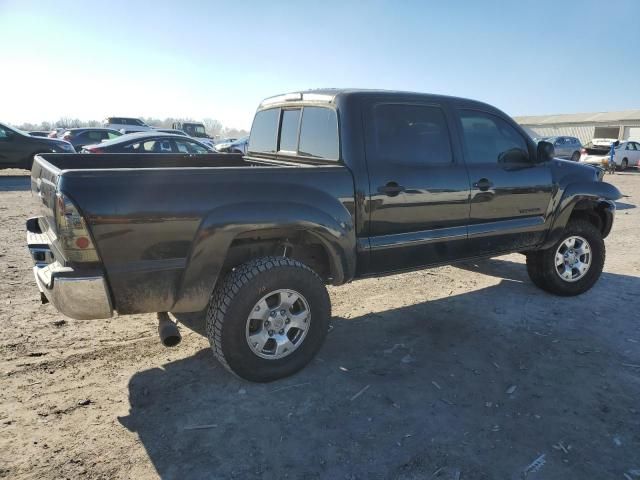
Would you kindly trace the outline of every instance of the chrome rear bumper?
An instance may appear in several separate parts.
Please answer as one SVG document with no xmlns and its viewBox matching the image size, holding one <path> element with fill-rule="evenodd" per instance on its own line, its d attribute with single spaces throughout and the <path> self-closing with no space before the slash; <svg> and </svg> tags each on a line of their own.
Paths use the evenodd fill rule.
<svg viewBox="0 0 640 480">
<path fill-rule="evenodd" d="M 27 244 L 35 265 L 33 269 L 35 279 L 40 291 L 55 307 L 61 313 L 71 318 L 78 319 L 99 319 L 112 317 L 113 309 L 106 281 L 103 275 L 94 273 L 80 273 L 69 267 L 64 266 L 56 260 L 46 237 L 40 232 L 36 218 L 32 218 L 27 221 Z"/>
</svg>

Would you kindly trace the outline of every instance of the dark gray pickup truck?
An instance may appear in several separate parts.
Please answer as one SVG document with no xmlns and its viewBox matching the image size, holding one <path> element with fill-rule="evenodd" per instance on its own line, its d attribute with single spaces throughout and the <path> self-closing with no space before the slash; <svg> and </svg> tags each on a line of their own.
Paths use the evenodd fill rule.
<svg viewBox="0 0 640 480">
<path fill-rule="evenodd" d="M 207 156 L 103 154 L 86 155 L 38 154 L 32 168 L 32 189 L 42 212 L 27 222 L 29 248 L 35 261 L 34 272 L 42 297 L 71 318 L 94 319 L 145 312 L 159 312 L 161 335 L 169 344 L 176 328 L 166 313 L 207 311 L 207 332 L 215 356 L 232 372 L 252 381 L 270 381 L 297 372 L 313 358 L 326 336 L 331 310 L 325 283 L 339 285 L 361 278 L 513 252 L 525 253 L 530 279 L 541 288 L 558 295 L 576 295 L 586 291 L 599 279 L 605 259 L 604 239 L 611 230 L 619 190 L 602 181 L 601 169 L 553 159 L 553 147 L 544 141 L 536 145 L 511 118 L 491 106 L 471 100 L 414 93 L 354 90 L 320 90 L 270 97 L 260 105 L 254 119 L 247 156 L 224 154 Z"/>
</svg>

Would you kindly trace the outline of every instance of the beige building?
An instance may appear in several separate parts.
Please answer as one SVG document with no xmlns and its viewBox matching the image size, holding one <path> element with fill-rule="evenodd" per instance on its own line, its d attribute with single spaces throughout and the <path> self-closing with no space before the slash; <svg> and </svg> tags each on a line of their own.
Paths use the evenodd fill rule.
<svg viewBox="0 0 640 480">
<path fill-rule="evenodd" d="M 579 138 L 583 144 L 594 138 L 616 138 L 620 140 L 632 139 L 640 142 L 640 110 L 627 110 L 629 111 L 568 114 L 533 116 L 525 116 L 515 117 L 516 121 L 527 130 L 530 135 L 534 137 L 563 136 L 571 136 Z"/>
</svg>

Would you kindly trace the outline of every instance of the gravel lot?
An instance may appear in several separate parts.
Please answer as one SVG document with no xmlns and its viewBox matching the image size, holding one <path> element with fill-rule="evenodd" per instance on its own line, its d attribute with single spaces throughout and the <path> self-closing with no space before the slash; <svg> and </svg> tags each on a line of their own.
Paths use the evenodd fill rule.
<svg viewBox="0 0 640 480">
<path fill-rule="evenodd" d="M 173 350 L 162 347 L 157 339 L 155 315 L 140 315 L 101 321 L 76 321 L 64 318 L 49 305 L 41 305 L 25 243 L 24 221 L 34 211 L 24 171 L 0 171 L 0 320 L 5 334 L 0 340 L 1 383 L 0 401 L 0 477 L 34 479 L 88 478 L 119 479 L 251 478 L 404 479 L 640 479 L 640 247 L 640 172 L 605 177 L 624 193 L 607 247 L 605 273 L 592 291 L 575 298 L 558 298 L 539 291 L 528 280 L 521 255 L 509 255 L 486 261 L 362 281 L 331 290 L 334 325 L 319 356 L 298 375 L 272 384 L 250 384 L 234 378 L 215 362 L 203 335 L 202 315 L 183 316 L 183 343 Z"/>
</svg>

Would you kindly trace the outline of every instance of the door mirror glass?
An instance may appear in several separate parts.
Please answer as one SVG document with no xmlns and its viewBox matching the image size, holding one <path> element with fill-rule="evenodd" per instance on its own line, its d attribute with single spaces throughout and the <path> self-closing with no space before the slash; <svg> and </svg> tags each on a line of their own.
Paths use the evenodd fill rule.
<svg viewBox="0 0 640 480">
<path fill-rule="evenodd" d="M 537 158 L 538 162 L 544 162 L 553 159 L 555 152 L 554 146 L 550 142 L 544 141 L 540 141 L 537 146 Z"/>
</svg>

